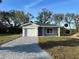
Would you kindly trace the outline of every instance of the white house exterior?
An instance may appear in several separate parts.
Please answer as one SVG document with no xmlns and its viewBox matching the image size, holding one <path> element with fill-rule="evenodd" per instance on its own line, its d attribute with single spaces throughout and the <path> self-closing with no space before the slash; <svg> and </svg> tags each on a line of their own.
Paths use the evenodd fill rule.
<svg viewBox="0 0 79 59">
<path fill-rule="evenodd" d="M 26 23 L 28 24 L 24 24 L 22 30 L 22 34 L 23 38 L 25 36 L 31 37 L 42 36 L 60 36 L 60 26 L 50 25 L 44 25 L 46 24 L 42 25 L 44 24 L 40 25 L 31 23 Z"/>
</svg>

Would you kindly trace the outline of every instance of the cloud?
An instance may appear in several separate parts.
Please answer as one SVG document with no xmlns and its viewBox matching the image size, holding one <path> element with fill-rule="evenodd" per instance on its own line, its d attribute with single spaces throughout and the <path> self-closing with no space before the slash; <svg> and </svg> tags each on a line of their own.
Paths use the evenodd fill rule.
<svg viewBox="0 0 79 59">
<path fill-rule="evenodd" d="M 26 8 L 30 8 L 38 4 L 44 0 L 38 0 L 29 4 L 25 5 Z"/>
</svg>

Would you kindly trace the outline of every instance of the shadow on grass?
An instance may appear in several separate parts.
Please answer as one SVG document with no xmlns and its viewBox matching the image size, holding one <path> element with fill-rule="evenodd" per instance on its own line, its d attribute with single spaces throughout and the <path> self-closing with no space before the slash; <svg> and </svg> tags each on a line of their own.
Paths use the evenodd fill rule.
<svg viewBox="0 0 79 59">
<path fill-rule="evenodd" d="M 72 47 L 75 46 L 79 46 L 79 39 L 70 39 L 72 40 L 67 40 L 61 41 L 63 40 L 55 41 L 49 41 L 41 43 L 38 44 L 44 49 L 48 49 L 58 46 L 68 46 Z"/>
<path fill-rule="evenodd" d="M 23 44 L 25 45 L 20 45 L 9 47 L 0 47 L 0 50 L 7 50 L 12 52 L 16 52 L 23 53 L 21 52 L 31 53 L 29 52 L 33 53 L 31 52 L 37 53 L 42 51 L 43 50 L 39 47 L 38 46 L 37 44 L 26 44 L 28 45 Z"/>
</svg>

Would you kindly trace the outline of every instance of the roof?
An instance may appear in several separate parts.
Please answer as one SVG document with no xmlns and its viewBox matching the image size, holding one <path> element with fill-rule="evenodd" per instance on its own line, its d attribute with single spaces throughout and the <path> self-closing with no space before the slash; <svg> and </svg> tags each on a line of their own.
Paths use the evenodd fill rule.
<svg viewBox="0 0 79 59">
<path fill-rule="evenodd" d="M 60 26 L 53 24 L 37 24 L 31 23 L 27 23 L 22 25 L 23 27 L 26 26 L 33 25 L 37 25 L 39 27 L 60 27 Z"/>
<path fill-rule="evenodd" d="M 26 23 L 21 26 L 24 26 L 33 25 L 31 24 L 33 23 Z"/>
<path fill-rule="evenodd" d="M 40 26 L 38 27 L 60 27 L 60 26 L 53 24 L 36 24 Z"/>
</svg>

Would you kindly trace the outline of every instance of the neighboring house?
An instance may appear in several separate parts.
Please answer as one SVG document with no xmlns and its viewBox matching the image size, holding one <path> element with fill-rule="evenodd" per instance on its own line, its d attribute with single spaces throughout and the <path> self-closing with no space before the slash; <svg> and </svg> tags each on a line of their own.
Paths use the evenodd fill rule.
<svg viewBox="0 0 79 59">
<path fill-rule="evenodd" d="M 60 26 L 53 25 L 51 24 L 52 25 L 44 24 L 39 24 L 41 25 L 32 23 L 26 23 L 28 24 L 24 24 L 22 30 L 22 34 L 23 38 L 25 36 L 31 37 L 32 36 L 60 36 Z"/>
</svg>

